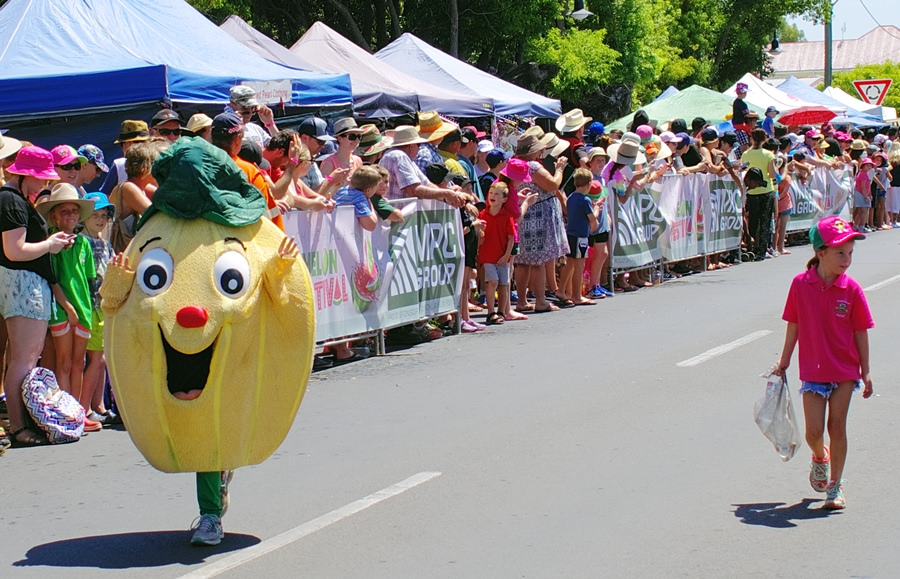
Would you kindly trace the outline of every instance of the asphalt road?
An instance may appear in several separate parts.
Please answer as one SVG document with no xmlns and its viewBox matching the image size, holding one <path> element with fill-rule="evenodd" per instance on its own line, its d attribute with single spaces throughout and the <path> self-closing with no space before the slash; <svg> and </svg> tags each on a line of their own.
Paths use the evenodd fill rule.
<svg viewBox="0 0 900 579">
<path fill-rule="evenodd" d="M 891 486 L 897 479 L 895 434 L 900 406 L 893 378 L 900 283 L 881 284 L 867 294 L 878 327 L 870 332 L 875 396 L 851 404 L 845 512 L 819 511 L 822 497 L 808 486 L 809 453 L 804 447 L 792 461 L 783 464 L 753 423 L 753 407 L 766 386 L 760 375 L 775 362 L 783 340 L 782 308 L 791 277 L 802 270 L 812 250 L 806 245 L 788 256 L 685 278 L 586 307 L 539 315 L 474 335 L 458 336 L 316 374 L 287 441 L 262 465 L 238 470 L 231 488 L 232 506 L 224 520 L 227 537 L 219 547 L 200 549 L 187 546 L 188 528 L 196 512 L 193 475 L 163 475 L 147 465 L 124 432 L 98 432 L 73 445 L 8 451 L 0 460 L 0 577 L 93 577 L 114 574 L 132 579 L 181 577 L 385 577 L 895 577 L 900 569 L 900 509 Z M 858 243 L 850 273 L 866 288 L 900 276 L 900 231 L 887 231 Z M 744 337 L 748 343 L 689 367 L 676 365 Z M 796 359 L 788 377 L 797 385 Z"/>
</svg>

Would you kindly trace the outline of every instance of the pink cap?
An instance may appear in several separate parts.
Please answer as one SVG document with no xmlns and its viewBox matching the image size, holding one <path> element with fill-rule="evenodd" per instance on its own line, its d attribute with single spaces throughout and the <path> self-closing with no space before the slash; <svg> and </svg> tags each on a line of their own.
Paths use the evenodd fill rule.
<svg viewBox="0 0 900 579">
<path fill-rule="evenodd" d="M 854 230 L 853 226 L 838 216 L 830 216 L 822 219 L 811 229 L 809 234 L 810 240 L 814 248 L 839 246 L 851 240 L 858 239 L 865 239 L 865 235 Z"/>
<path fill-rule="evenodd" d="M 87 163 L 87 158 L 78 154 L 74 148 L 68 145 L 59 145 L 50 150 L 54 165 L 65 165 L 73 162 L 77 160 L 82 164 Z"/>
<path fill-rule="evenodd" d="M 816 139 L 822 134 L 816 129 L 811 129 L 807 131 L 804 133 L 805 138 L 812 139 Z"/>
<path fill-rule="evenodd" d="M 639 136 L 642 142 L 649 140 L 653 134 L 653 128 L 649 125 L 640 125 L 635 129 L 635 133 Z"/>
<path fill-rule="evenodd" d="M 660 134 L 660 138 L 662 142 L 667 143 L 680 143 L 682 139 L 676 136 L 673 132 L 669 131 L 665 131 Z"/>
<path fill-rule="evenodd" d="M 59 176 L 54 168 L 53 157 L 50 152 L 42 148 L 33 145 L 21 148 L 17 154 L 14 163 L 7 168 L 5 172 L 18 175 L 29 176 L 43 180 L 59 180 Z"/>
</svg>

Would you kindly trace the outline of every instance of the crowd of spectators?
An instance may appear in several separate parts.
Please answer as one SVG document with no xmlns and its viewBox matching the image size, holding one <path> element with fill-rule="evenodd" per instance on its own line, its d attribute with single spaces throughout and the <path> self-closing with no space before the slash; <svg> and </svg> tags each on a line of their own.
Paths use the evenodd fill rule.
<svg viewBox="0 0 900 579">
<path fill-rule="evenodd" d="M 0 312 L 5 320 L 0 342 L 6 344 L 3 386 L 12 444 L 35 445 L 47 442 L 30 423 L 21 401 L 22 379 L 36 364 L 55 370 L 60 384 L 85 407 L 87 432 L 121 422 L 111 407 L 103 357 L 102 318 L 97 292 L 110 259 L 127 246 L 138 220 L 151 204 L 156 186 L 151 169 L 158 154 L 181 137 L 203 138 L 226 152 L 267 199 L 268 218 L 283 229 L 282 216 L 287 210 L 332 211 L 335 206 L 353 206 L 358 226 L 368 230 L 404 218 L 391 201 L 412 198 L 437 200 L 459 209 L 464 233 L 464 274 L 457 321 L 451 315 L 389 331 L 388 343 L 413 344 L 458 332 L 471 333 L 543 312 L 594 304 L 619 292 L 632 292 L 684 274 L 787 254 L 785 232 L 791 209 L 790 185 L 795 179 L 804 182 L 817 166 L 853 169 L 852 223 L 861 231 L 900 227 L 900 145 L 895 127 L 877 131 L 841 130 L 828 124 L 784 128 L 773 121 L 778 111 L 771 107 L 761 125 L 743 101 L 747 87 L 738 86 L 730 127 L 713 126 L 704 119 L 650 119 L 642 109 L 636 112 L 628 131 L 610 131 L 577 108 L 561 115 L 547 132 L 539 125 L 523 127 L 511 152 L 495 146 L 488 125 L 459 124 L 432 111 L 419 113 L 416 123 L 388 127 L 344 117 L 328 122 L 313 115 L 291 130 L 278 128 L 272 110 L 258 102 L 251 87 L 235 86 L 227 110 L 212 117 L 200 112 L 185 120 L 172 108 L 163 108 L 149 120 L 123 120 L 116 141 L 123 154 L 108 165 L 101 150 L 92 144 L 60 144 L 49 151 L 8 135 L 0 135 Z M 660 281 L 646 269 L 610 276 L 611 203 L 621 203 L 652 181 L 700 172 L 732 177 L 741 190 L 746 214 L 742 250 L 668 265 Z M 365 358 L 371 350 L 363 344 L 343 341 L 316 354 L 317 370 Z"/>
</svg>

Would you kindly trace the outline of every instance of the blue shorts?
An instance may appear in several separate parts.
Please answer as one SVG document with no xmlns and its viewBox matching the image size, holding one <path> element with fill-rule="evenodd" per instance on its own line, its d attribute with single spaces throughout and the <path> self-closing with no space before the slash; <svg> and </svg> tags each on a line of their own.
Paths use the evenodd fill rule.
<svg viewBox="0 0 900 579">
<path fill-rule="evenodd" d="M 872 208 L 872 198 L 866 199 L 862 193 L 854 192 L 853 195 L 853 208 Z"/>
<path fill-rule="evenodd" d="M 484 281 L 497 281 L 499 286 L 509 286 L 509 264 L 500 265 L 496 264 L 483 264 L 484 274 Z"/>
<path fill-rule="evenodd" d="M 803 381 L 799 392 L 801 395 L 806 392 L 811 392 L 821 396 L 827 400 L 838 386 L 837 382 L 824 383 L 816 382 Z M 854 391 L 858 391 L 862 385 L 862 381 L 858 380 L 854 389 Z"/>
<path fill-rule="evenodd" d="M 38 274 L 28 270 L 19 270 L 0 267 L 0 315 L 7 319 L 13 317 L 20 316 L 43 321 L 49 321 L 51 313 L 52 295 L 48 282 Z"/>
</svg>

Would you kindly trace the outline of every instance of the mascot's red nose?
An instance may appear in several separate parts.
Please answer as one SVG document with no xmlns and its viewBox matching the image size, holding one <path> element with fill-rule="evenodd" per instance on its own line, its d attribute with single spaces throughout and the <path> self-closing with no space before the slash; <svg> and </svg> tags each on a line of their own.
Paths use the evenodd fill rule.
<svg viewBox="0 0 900 579">
<path fill-rule="evenodd" d="M 195 328 L 204 326 L 208 319 L 208 314 L 204 308 L 197 306 L 187 306 L 180 309 L 176 315 L 176 319 L 179 325 L 185 328 Z"/>
</svg>

